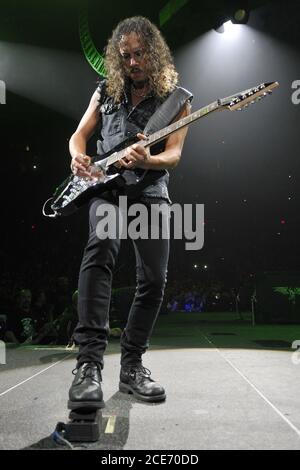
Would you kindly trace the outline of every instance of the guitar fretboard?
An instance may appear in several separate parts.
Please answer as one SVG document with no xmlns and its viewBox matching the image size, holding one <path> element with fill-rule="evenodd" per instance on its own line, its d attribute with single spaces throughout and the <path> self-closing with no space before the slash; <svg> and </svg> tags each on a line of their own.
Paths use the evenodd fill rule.
<svg viewBox="0 0 300 470">
<path fill-rule="evenodd" d="M 199 119 L 221 107 L 219 101 L 215 101 L 207 106 L 200 109 L 187 116 L 160 130 L 150 135 L 148 139 L 144 141 L 138 142 L 145 147 L 151 146 L 159 142 L 164 139 L 169 135 Z M 124 149 L 107 158 L 106 167 L 111 165 L 122 159 L 124 155 L 125 149 Z"/>
<path fill-rule="evenodd" d="M 162 140 L 174 132 L 188 125 L 206 115 L 216 110 L 219 106 L 218 101 L 215 101 L 209 105 L 198 110 L 184 118 L 181 119 L 166 127 L 161 130 L 156 132 L 149 136 L 149 140 L 145 141 L 145 146 L 149 146 Z"/>
</svg>

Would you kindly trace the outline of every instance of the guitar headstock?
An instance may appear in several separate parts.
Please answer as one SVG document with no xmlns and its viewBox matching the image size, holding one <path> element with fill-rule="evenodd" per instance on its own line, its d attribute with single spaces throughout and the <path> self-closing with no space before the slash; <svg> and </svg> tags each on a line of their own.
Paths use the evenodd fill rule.
<svg viewBox="0 0 300 470">
<path fill-rule="evenodd" d="M 272 94 L 273 89 L 279 86 L 279 82 L 270 82 L 268 83 L 263 83 L 257 86 L 241 92 L 237 94 L 220 100 L 220 106 L 229 109 L 230 111 L 241 110 L 247 108 L 251 104 L 253 104 L 259 101 L 263 98 L 267 96 L 268 94 Z"/>
</svg>

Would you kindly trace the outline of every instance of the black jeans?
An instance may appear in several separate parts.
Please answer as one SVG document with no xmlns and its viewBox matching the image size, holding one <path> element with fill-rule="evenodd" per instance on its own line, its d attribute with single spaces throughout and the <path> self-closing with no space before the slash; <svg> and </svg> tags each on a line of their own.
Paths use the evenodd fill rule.
<svg viewBox="0 0 300 470">
<path fill-rule="evenodd" d="M 100 363 L 102 369 L 104 365 L 103 356 L 108 342 L 109 330 L 109 312 L 113 271 L 120 246 L 120 225 L 117 226 L 117 236 L 100 240 L 99 235 L 105 230 L 98 224 L 104 218 L 95 213 L 101 204 L 108 204 L 115 209 L 117 215 L 121 214 L 115 198 L 108 202 L 107 198 L 97 197 L 90 202 L 89 219 L 90 227 L 88 243 L 85 248 L 79 275 L 78 296 L 78 313 L 79 321 L 74 334 L 75 341 L 79 344 L 78 367 L 84 362 L 94 361 Z M 132 240 L 135 249 L 137 283 L 135 296 L 129 314 L 127 324 L 121 336 L 121 365 L 125 366 L 141 363 L 141 356 L 149 346 L 149 339 L 159 312 L 163 297 L 166 280 L 169 251 L 169 239 L 163 238 L 160 233 L 159 239 L 138 239 Z M 168 204 L 163 204 L 167 209 L 160 218 L 160 230 L 163 223 L 169 225 Z M 149 230 L 152 219 L 148 219 Z M 148 203 L 149 213 L 152 204 Z M 153 199 L 154 204 L 159 203 Z M 96 228 L 98 223 L 97 234 Z"/>
</svg>

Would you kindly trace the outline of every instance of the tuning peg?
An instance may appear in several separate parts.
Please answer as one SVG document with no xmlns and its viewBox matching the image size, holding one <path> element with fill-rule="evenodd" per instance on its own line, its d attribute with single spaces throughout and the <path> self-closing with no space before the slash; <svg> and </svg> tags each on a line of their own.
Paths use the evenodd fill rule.
<svg viewBox="0 0 300 470">
<path fill-rule="evenodd" d="M 272 94 L 272 90 L 270 90 L 266 93 L 271 94 Z"/>
</svg>

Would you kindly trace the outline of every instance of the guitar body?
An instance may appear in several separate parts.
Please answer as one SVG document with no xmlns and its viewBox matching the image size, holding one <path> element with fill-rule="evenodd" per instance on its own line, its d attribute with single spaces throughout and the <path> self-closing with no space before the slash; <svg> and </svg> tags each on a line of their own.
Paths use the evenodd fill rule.
<svg viewBox="0 0 300 470">
<path fill-rule="evenodd" d="M 57 189 L 53 197 L 54 201 L 51 205 L 52 210 L 58 215 L 69 216 L 95 196 L 100 194 L 110 189 L 114 189 L 124 184 L 121 175 L 116 175 L 112 178 L 104 180 L 95 184 L 81 184 L 82 178 L 72 175 L 62 182 L 62 183 Z"/>
<path fill-rule="evenodd" d="M 135 191 L 136 185 L 142 181 L 146 171 L 142 170 L 136 171 L 124 171 L 118 172 L 109 170 L 102 179 L 96 181 L 92 181 L 72 174 L 65 180 L 61 184 L 56 190 L 53 196 L 53 201 L 51 205 L 52 210 L 58 215 L 66 216 L 70 215 L 94 197 L 99 195 L 104 192 L 115 189 L 119 189 L 126 186 L 126 193 L 130 195 L 131 191 Z"/>
</svg>

